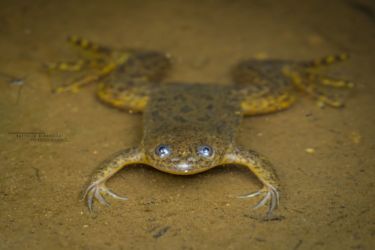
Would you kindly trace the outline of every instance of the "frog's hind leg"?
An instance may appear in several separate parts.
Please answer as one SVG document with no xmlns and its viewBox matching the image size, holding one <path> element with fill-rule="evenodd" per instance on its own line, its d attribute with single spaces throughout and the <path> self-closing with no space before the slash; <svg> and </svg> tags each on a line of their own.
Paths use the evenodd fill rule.
<svg viewBox="0 0 375 250">
<path fill-rule="evenodd" d="M 128 111 L 130 113 L 138 112 L 142 112 L 147 104 L 149 99 L 149 94 L 153 85 L 149 82 L 143 79 L 139 78 L 132 78 L 126 77 L 121 75 L 120 77 L 116 79 L 118 81 L 110 81 L 119 76 L 114 72 L 109 78 L 102 82 L 98 84 L 97 96 L 101 102 L 109 105 L 119 109 Z"/>
<path fill-rule="evenodd" d="M 130 52 L 124 51 L 116 51 L 104 46 L 99 45 L 80 37 L 74 36 L 69 36 L 66 40 L 76 48 L 79 48 L 80 54 L 79 59 L 75 60 L 55 63 L 47 65 L 48 74 L 50 79 L 52 91 L 58 93 L 70 91 L 72 92 L 76 92 L 83 87 L 97 81 L 111 73 L 117 66 L 122 64 L 128 59 Z"/>
<path fill-rule="evenodd" d="M 105 76 L 109 74 L 116 68 L 116 64 L 110 63 L 104 66 L 99 67 L 91 65 L 91 62 L 86 60 L 80 59 L 75 61 L 70 61 L 60 62 L 52 64 L 47 65 L 47 69 L 50 85 L 53 92 L 58 93 L 67 92 L 71 92 L 76 93 L 83 87 L 97 81 Z"/>
<path fill-rule="evenodd" d="M 326 67 L 336 63 L 344 61 L 348 59 L 347 54 L 341 54 L 337 55 L 333 55 L 310 61 L 306 62 L 301 62 L 285 66 L 283 70 L 284 75 L 290 78 L 294 86 L 299 90 L 316 99 L 319 106 L 328 105 L 334 107 L 342 107 L 344 104 L 344 97 L 348 94 L 347 90 L 353 88 L 354 84 L 348 81 L 321 74 L 320 72 Z"/>
<path fill-rule="evenodd" d="M 264 196 L 254 207 L 254 209 L 260 208 L 268 203 L 269 206 L 266 218 L 271 220 L 272 216 L 272 212 L 278 207 L 279 203 L 279 187 L 276 174 L 275 173 L 272 164 L 265 158 L 254 151 L 248 150 L 241 148 L 236 148 L 225 155 L 224 160 L 225 164 L 236 164 L 245 166 L 251 170 L 258 178 L 262 182 L 263 186 L 260 190 L 246 195 L 239 196 L 239 198 L 251 198 L 259 196 Z"/>
<path fill-rule="evenodd" d="M 101 45 L 95 43 L 87 39 L 77 36 L 73 35 L 67 37 L 67 42 L 73 46 L 74 47 L 80 50 L 84 53 L 85 56 L 93 58 L 104 57 L 108 57 L 113 51 L 111 48 Z"/>
<path fill-rule="evenodd" d="M 49 71 L 65 71 L 76 72 L 82 70 L 82 69 L 87 63 L 88 62 L 82 59 L 78 59 L 78 60 L 65 61 L 61 61 L 56 63 L 52 63 L 47 65 L 46 66 Z"/>
<path fill-rule="evenodd" d="M 143 111 L 149 99 L 149 94 L 152 88 L 158 87 L 170 68 L 169 57 L 161 53 L 152 51 L 143 51 L 135 54 L 125 63 L 119 67 L 110 75 L 100 83 L 97 93 L 98 98 L 105 103 L 120 109 L 129 111 L 130 113 Z"/>
<path fill-rule="evenodd" d="M 308 61 L 302 62 L 299 64 L 307 68 L 314 68 L 330 66 L 330 65 L 342 62 L 348 60 L 349 58 L 348 54 L 344 53 L 340 54 L 330 55 L 323 57 L 319 58 Z"/>
<path fill-rule="evenodd" d="M 265 114 L 279 111 L 289 108 L 295 101 L 295 97 L 291 87 L 292 87 L 287 80 L 281 73 L 281 68 L 284 64 L 282 61 L 268 60 L 263 61 L 259 60 L 248 60 L 239 63 L 232 71 L 232 76 L 237 88 L 238 88 L 243 95 L 243 99 L 241 105 L 244 115 L 252 115 Z"/>
<path fill-rule="evenodd" d="M 77 92 L 79 88 L 82 84 L 78 82 L 80 82 L 86 78 L 83 72 L 87 67 L 88 61 L 81 59 L 76 60 L 66 61 L 59 61 L 61 62 L 47 64 L 46 67 L 50 85 L 52 92 L 59 93 L 67 91 Z"/>
</svg>

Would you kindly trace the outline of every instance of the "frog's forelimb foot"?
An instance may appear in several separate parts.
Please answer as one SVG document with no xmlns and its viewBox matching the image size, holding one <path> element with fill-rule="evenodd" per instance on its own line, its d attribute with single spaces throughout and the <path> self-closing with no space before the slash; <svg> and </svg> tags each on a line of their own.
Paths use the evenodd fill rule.
<svg viewBox="0 0 375 250">
<path fill-rule="evenodd" d="M 278 187 L 277 178 L 272 165 L 268 160 L 254 151 L 242 149 L 243 148 L 236 148 L 226 155 L 225 160 L 226 164 L 236 164 L 245 166 L 249 168 L 258 178 L 263 184 L 263 188 L 255 192 L 245 195 L 239 196 L 239 198 L 252 198 L 258 196 L 263 195 L 263 198 L 253 207 L 256 209 L 261 207 L 268 203 L 269 205 L 267 214 L 267 218 L 270 218 L 272 216 L 272 212 L 278 207 L 279 201 L 279 194 Z"/>
<path fill-rule="evenodd" d="M 123 196 L 120 196 L 116 194 L 108 188 L 106 186 L 104 183 L 96 182 L 90 185 L 86 190 L 84 196 L 85 198 L 87 195 L 87 204 L 90 211 L 91 213 L 92 211 L 94 198 L 95 198 L 102 204 L 108 206 L 110 205 L 104 198 L 102 195 L 109 195 L 114 198 L 116 199 L 123 200 L 127 200 L 127 197 Z"/>
<path fill-rule="evenodd" d="M 253 209 L 257 209 L 263 206 L 269 201 L 269 209 L 268 216 L 271 216 L 271 212 L 278 207 L 279 203 L 279 192 L 272 186 L 267 186 L 262 189 L 255 192 L 244 195 L 238 196 L 238 198 L 244 199 L 256 197 L 260 195 L 264 195 L 262 199 L 253 207 Z"/>
<path fill-rule="evenodd" d="M 102 195 L 108 195 L 116 199 L 123 200 L 127 200 L 127 198 L 123 196 L 119 196 L 108 188 L 107 189 L 106 182 L 107 180 L 119 171 L 126 166 L 141 163 L 141 161 L 143 154 L 136 149 L 132 148 L 117 153 L 107 160 L 102 163 L 99 167 L 98 171 L 94 175 L 91 182 L 85 190 L 81 199 L 86 200 L 90 212 L 94 211 L 93 210 L 93 204 L 95 200 L 104 205 L 109 205 L 109 204 Z"/>
</svg>

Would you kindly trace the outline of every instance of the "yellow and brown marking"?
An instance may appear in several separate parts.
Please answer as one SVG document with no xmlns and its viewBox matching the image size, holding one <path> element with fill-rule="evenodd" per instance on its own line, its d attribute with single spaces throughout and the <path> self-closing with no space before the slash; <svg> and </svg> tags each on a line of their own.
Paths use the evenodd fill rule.
<svg viewBox="0 0 375 250">
<path fill-rule="evenodd" d="M 150 82 L 158 83 L 164 79 L 170 67 L 170 61 L 168 55 L 154 51 L 128 49 L 120 50 L 116 50 L 96 44 L 86 39 L 75 36 L 69 36 L 66 41 L 84 52 L 79 59 L 69 61 L 54 63 L 47 66 L 50 77 L 50 81 L 52 90 L 57 93 L 68 92 L 77 92 L 83 87 L 92 83 L 100 82 L 107 85 L 106 90 L 109 90 L 111 86 L 124 84 L 124 89 L 129 89 L 128 96 L 124 94 L 121 96 L 126 99 L 122 101 L 128 103 L 134 103 L 134 110 L 140 109 L 140 102 L 144 103 L 143 96 L 141 101 L 134 100 L 138 97 L 134 93 L 138 91 L 133 87 L 132 91 L 127 84 L 129 79 L 132 81 L 146 80 Z M 101 87 L 98 93 L 99 98 L 104 97 L 103 101 L 118 106 L 121 101 L 117 99 L 110 101 L 107 94 L 103 94 L 103 88 Z M 105 79 L 112 74 L 114 75 L 109 79 Z"/>
<path fill-rule="evenodd" d="M 105 163 L 100 165 L 100 169 L 86 189 L 85 193 L 88 205 L 91 211 L 94 200 L 107 204 L 102 195 L 106 194 L 118 199 L 125 199 L 111 192 L 105 185 L 106 181 L 123 167 L 136 162 L 148 165 L 167 173 L 179 175 L 190 175 L 199 173 L 221 165 L 243 165 L 256 175 L 263 185 L 262 189 L 239 198 L 262 197 L 255 208 L 268 204 L 267 218 L 271 218 L 279 203 L 279 183 L 272 164 L 264 157 L 254 151 L 245 149 L 236 143 L 236 135 L 241 121 L 245 115 L 265 114 L 286 109 L 294 103 L 298 90 L 303 91 L 322 103 L 337 107 L 341 105 L 329 92 L 324 92 L 325 89 L 347 89 L 348 82 L 320 75 L 316 70 L 318 66 L 327 65 L 346 58 L 344 56 L 328 57 L 310 62 L 295 62 L 279 60 L 249 60 L 239 63 L 232 71 L 234 85 L 224 85 L 176 83 L 160 84 L 160 80 L 169 67 L 169 61 L 158 54 L 146 54 L 131 58 L 102 80 L 98 93 L 99 99 L 112 106 L 133 112 L 138 111 L 143 112 L 143 137 L 139 146 L 132 151 L 112 157 Z"/>
</svg>

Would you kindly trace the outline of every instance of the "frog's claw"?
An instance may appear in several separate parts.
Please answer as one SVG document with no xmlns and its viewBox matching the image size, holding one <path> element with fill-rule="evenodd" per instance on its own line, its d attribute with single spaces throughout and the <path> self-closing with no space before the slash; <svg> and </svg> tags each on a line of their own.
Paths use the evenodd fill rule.
<svg viewBox="0 0 375 250">
<path fill-rule="evenodd" d="M 95 198 L 102 204 L 107 206 L 111 205 L 103 198 L 102 194 L 106 194 L 111 196 L 116 199 L 125 200 L 127 200 L 127 197 L 120 196 L 116 194 L 112 191 L 106 187 L 106 185 L 102 182 L 94 182 L 88 186 L 82 197 L 83 201 L 87 196 L 87 204 L 90 212 L 94 211 L 93 210 L 93 206 L 94 198 Z"/>
<path fill-rule="evenodd" d="M 264 194 L 264 196 L 253 208 L 253 209 L 257 209 L 263 206 L 269 201 L 269 209 L 267 213 L 267 217 L 271 216 L 273 210 L 277 208 L 279 204 L 279 193 L 276 188 L 270 185 L 271 186 L 266 186 L 263 188 L 255 192 L 249 194 L 238 196 L 238 198 L 251 198 Z"/>
<path fill-rule="evenodd" d="M 93 204 L 95 199 L 100 203 L 108 206 L 109 204 L 102 195 L 108 195 L 116 199 L 123 200 L 127 200 L 127 197 L 120 196 L 115 193 L 108 188 L 107 188 L 105 184 L 107 180 L 123 168 L 131 165 L 143 162 L 144 157 L 144 153 L 136 148 L 129 148 L 116 153 L 108 159 L 100 164 L 99 168 L 94 176 L 93 174 L 92 180 L 88 186 L 83 193 L 82 200 L 86 200 L 90 212 L 94 211 L 93 210 Z"/>
<path fill-rule="evenodd" d="M 255 192 L 237 197 L 240 198 L 252 198 L 263 194 L 263 197 L 257 204 L 254 208 L 255 209 L 259 208 L 263 206 L 267 203 L 269 204 L 269 208 L 266 217 L 269 218 L 272 216 L 272 212 L 278 207 L 279 201 L 279 195 L 277 179 L 276 175 L 274 172 L 272 164 L 266 159 L 255 151 L 247 150 L 240 148 L 235 148 L 230 150 L 227 154 L 225 158 L 225 164 L 237 164 L 245 166 L 254 173 L 263 184 L 264 186 L 263 188 Z"/>
</svg>

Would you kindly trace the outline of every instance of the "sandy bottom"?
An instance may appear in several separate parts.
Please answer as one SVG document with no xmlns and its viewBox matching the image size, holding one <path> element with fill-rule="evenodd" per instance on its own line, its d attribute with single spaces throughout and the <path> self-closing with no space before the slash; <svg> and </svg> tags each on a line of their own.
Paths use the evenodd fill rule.
<svg viewBox="0 0 375 250">
<path fill-rule="evenodd" d="M 375 103 L 374 66 L 375 22 L 374 5 L 371 0 L 295 1 L 171 1 L 50 1 L 44 0 L 20 1 L 0 1 L 0 71 L 22 79 L 21 83 L 0 75 L 0 249 L 282 249 L 375 249 L 375 214 L 372 208 L 375 204 Z M 83 202 L 79 200 L 80 192 L 99 162 L 114 152 L 137 144 L 141 136 L 141 116 L 126 114 L 102 105 L 95 98 L 93 85 L 77 93 L 52 94 L 42 64 L 64 59 L 70 53 L 65 41 L 66 35 L 76 34 L 113 47 L 135 47 L 167 51 L 174 57 L 174 70 L 168 80 L 227 83 L 230 79 L 228 71 L 238 60 L 253 57 L 292 59 L 308 59 L 345 51 L 351 54 L 351 60 L 331 69 L 333 73 L 357 83 L 356 90 L 343 109 L 319 108 L 311 100 L 303 98 L 290 110 L 272 115 L 247 118 L 242 125 L 240 136 L 243 144 L 268 156 L 276 167 L 282 188 L 279 220 L 263 221 L 260 216 L 266 210 L 252 211 L 255 200 L 240 200 L 235 196 L 257 190 L 261 184 L 245 169 L 237 167 L 220 167 L 196 176 L 182 177 L 162 173 L 148 167 L 134 167 L 123 170 L 109 181 L 109 186 L 118 193 L 130 197 L 126 202 L 110 200 L 112 207 L 96 206 L 96 214 L 89 214 Z M 22 132 L 45 132 L 44 136 L 19 135 Z"/>
</svg>

